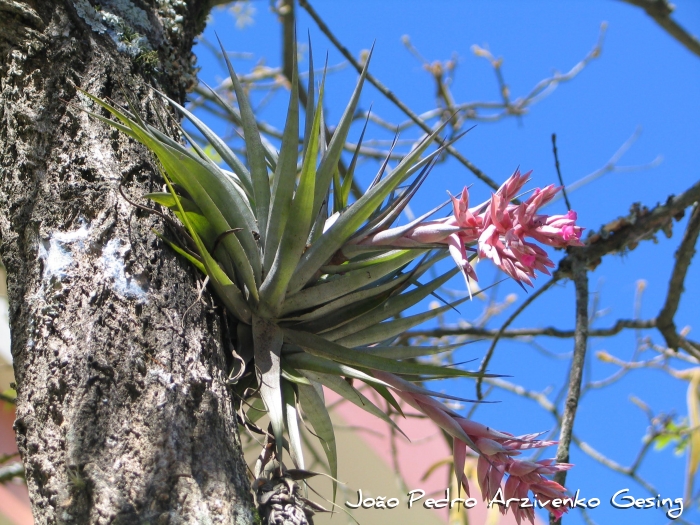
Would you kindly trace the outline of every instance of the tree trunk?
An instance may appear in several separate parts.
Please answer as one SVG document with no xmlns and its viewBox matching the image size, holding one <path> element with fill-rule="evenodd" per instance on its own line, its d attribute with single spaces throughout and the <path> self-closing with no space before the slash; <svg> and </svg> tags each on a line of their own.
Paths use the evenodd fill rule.
<svg viewBox="0 0 700 525">
<path fill-rule="evenodd" d="M 120 181 L 132 201 L 162 185 L 146 149 L 71 105 L 87 106 L 75 87 L 122 103 L 126 92 L 147 120 L 158 122 L 146 98 L 154 99 L 149 84 L 180 100 L 194 81 L 190 49 L 195 35 L 202 29 L 208 9 L 206 0 L 99 0 L 98 11 L 86 0 L 0 0 L 0 212 L 1 254 L 8 271 L 12 348 L 18 396 L 16 430 L 36 523 L 178 523 L 252 523 L 252 504 L 230 395 L 224 383 L 227 371 L 226 332 L 209 295 L 197 303 L 197 275 L 150 231 L 164 229 L 159 218 L 136 210 L 118 193 Z"/>
</svg>

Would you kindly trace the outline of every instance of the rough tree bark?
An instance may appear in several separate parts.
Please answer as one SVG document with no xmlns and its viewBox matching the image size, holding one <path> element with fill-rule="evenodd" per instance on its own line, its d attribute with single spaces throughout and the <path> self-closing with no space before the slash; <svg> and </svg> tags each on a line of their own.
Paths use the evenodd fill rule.
<svg viewBox="0 0 700 525">
<path fill-rule="evenodd" d="M 181 100 L 193 80 L 190 51 L 194 36 L 202 29 L 209 6 L 205 0 L 0 0 L 0 213 L 1 255 L 8 272 L 12 345 L 18 396 L 16 429 L 36 523 L 251 523 L 252 505 L 230 397 L 224 384 L 227 367 L 225 333 L 210 298 L 196 304 L 198 276 L 160 243 L 150 228 L 163 229 L 157 218 L 137 212 L 117 192 L 121 180 L 132 197 L 160 187 L 159 177 L 145 149 L 67 104 L 84 104 L 74 86 L 120 102 L 123 90 L 138 102 L 151 97 L 150 84 Z M 155 121 L 149 106 L 140 102 L 142 114 Z"/>
</svg>

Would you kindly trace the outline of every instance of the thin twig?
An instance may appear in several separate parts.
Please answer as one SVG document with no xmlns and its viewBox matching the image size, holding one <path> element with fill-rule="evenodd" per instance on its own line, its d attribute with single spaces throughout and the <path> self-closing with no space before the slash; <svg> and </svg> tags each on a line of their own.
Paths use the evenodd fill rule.
<svg viewBox="0 0 700 525">
<path fill-rule="evenodd" d="M 477 327 L 451 327 L 447 326 L 434 329 L 408 331 L 400 336 L 399 342 L 404 343 L 411 339 L 419 337 L 432 338 L 438 338 L 452 336 L 471 336 L 481 338 L 493 338 L 497 336 L 504 339 L 524 338 L 542 336 L 560 338 L 570 338 L 575 336 L 575 330 L 563 330 L 555 327 L 533 328 L 518 328 L 502 331 L 498 329 L 489 329 Z M 603 328 L 589 331 L 589 337 L 607 337 L 615 335 L 626 329 L 651 329 L 657 326 L 656 319 L 642 320 L 618 319 L 615 324 L 608 328 Z"/>
<path fill-rule="evenodd" d="M 341 43 L 335 36 L 324 22 L 308 2 L 307 0 L 299 0 L 299 5 L 305 9 L 320 29 L 333 44 L 353 66 L 358 72 L 362 71 L 363 67 Z M 393 103 L 425 132 L 430 135 L 434 130 L 400 100 L 385 86 L 374 76 L 368 73 L 366 77 L 369 82 L 373 85 L 388 99 Z M 494 189 L 499 188 L 498 184 L 451 146 L 447 146 L 446 150 L 462 164 L 466 167 L 478 178 Z M 435 141 L 439 143 L 444 143 L 444 138 L 436 135 Z"/>
<path fill-rule="evenodd" d="M 688 268 L 696 252 L 695 247 L 700 231 L 700 205 L 696 204 L 693 208 L 683 238 L 675 255 L 676 260 L 669 283 L 668 290 L 664 304 L 657 318 L 657 325 L 668 346 L 673 349 L 677 349 L 683 345 L 676 329 L 674 318 L 684 291 L 684 283 Z M 695 349 L 697 354 L 700 349 Z"/>
<path fill-rule="evenodd" d="M 569 375 L 569 384 L 564 413 L 562 419 L 560 437 L 556 457 L 557 463 L 569 463 L 569 453 L 575 418 L 579 400 L 588 339 L 589 316 L 588 311 L 588 276 L 586 268 L 582 260 L 576 257 L 573 262 L 574 282 L 576 293 L 576 331 L 574 343 L 574 354 Z M 566 471 L 560 471 L 555 476 L 555 481 L 565 487 Z M 550 524 L 560 524 L 562 520 L 550 515 Z"/>
<path fill-rule="evenodd" d="M 558 156 L 558 152 L 556 142 L 556 133 L 552 133 L 551 137 L 556 170 L 560 185 L 561 185 L 562 193 L 564 199 L 567 207 L 567 210 L 571 211 L 571 205 L 569 201 L 566 189 L 561 172 L 560 168 L 560 164 Z"/>
<path fill-rule="evenodd" d="M 7 395 L 1 392 L 0 393 L 0 401 L 1 401 L 14 405 L 16 405 L 16 398 Z"/>
<path fill-rule="evenodd" d="M 4 467 L 0 467 L 0 484 L 8 482 L 16 478 L 24 478 L 25 473 L 24 466 L 21 462 L 16 462 Z"/>
<path fill-rule="evenodd" d="M 557 408 L 547 397 L 544 393 L 536 392 L 527 389 L 521 386 L 499 378 L 485 378 L 484 382 L 492 386 L 512 393 L 525 398 L 530 399 L 536 402 L 545 410 L 553 415 L 558 423 L 560 420 L 560 415 Z"/>
<path fill-rule="evenodd" d="M 700 40 L 685 29 L 671 18 L 670 16 L 674 9 L 673 5 L 669 4 L 667 0 L 622 0 L 625 2 L 641 8 L 660 26 L 671 36 L 693 53 L 700 57 Z"/>
<path fill-rule="evenodd" d="M 559 280 L 556 273 L 548 282 L 526 299 L 506 321 L 501 327 L 495 337 L 489 349 L 483 359 L 479 369 L 479 376 L 476 385 L 477 397 L 479 400 L 483 399 L 482 391 L 483 375 L 486 371 L 489 363 L 495 351 L 496 346 L 501 336 L 522 311 L 547 290 Z"/>
<path fill-rule="evenodd" d="M 566 192 L 570 193 L 592 182 L 605 174 L 615 172 L 630 172 L 651 169 L 659 165 L 663 161 L 663 156 L 659 155 L 647 164 L 630 166 L 617 166 L 620 160 L 637 140 L 641 136 L 642 130 L 641 126 L 638 126 L 630 137 L 623 143 L 606 163 L 600 168 L 564 187 Z M 557 195 L 544 206 L 548 206 L 563 198 L 563 195 Z"/>
</svg>

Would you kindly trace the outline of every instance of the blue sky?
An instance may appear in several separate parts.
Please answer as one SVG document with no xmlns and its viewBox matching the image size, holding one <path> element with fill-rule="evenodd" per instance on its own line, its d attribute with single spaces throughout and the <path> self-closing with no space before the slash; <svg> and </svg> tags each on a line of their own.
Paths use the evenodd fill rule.
<svg viewBox="0 0 700 525">
<path fill-rule="evenodd" d="M 534 172 L 530 188 L 556 182 L 550 136 L 557 133 L 562 174 L 567 185 L 602 167 L 639 126 L 643 133 L 619 162 L 620 166 L 645 165 L 662 156 L 662 162 L 650 169 L 609 174 L 569 195 L 581 225 L 594 230 L 620 215 L 626 215 L 633 201 L 650 207 L 690 187 L 697 179 L 696 170 L 700 163 L 700 60 L 671 38 L 640 10 L 616 1 L 512 1 L 478 2 L 436 0 L 318 1 L 312 5 L 354 56 L 376 43 L 370 70 L 417 114 L 435 107 L 435 83 L 400 41 L 404 34 L 429 61 L 459 57 L 452 93 L 458 102 L 499 100 L 497 80 L 488 62 L 470 52 L 471 45 L 487 46 L 495 56 L 503 57 L 503 73 L 513 98 L 526 95 L 537 82 L 556 71 L 567 72 L 595 46 L 602 22 L 608 23 L 602 54 L 571 81 L 560 85 L 551 95 L 530 108 L 527 115 L 479 125 L 457 144 L 459 151 L 498 182 L 508 177 L 516 167 Z M 686 414 L 686 384 L 659 371 L 635 371 L 611 387 L 590 392 L 582 399 L 575 434 L 600 452 L 625 466 L 633 461 L 648 425 L 647 417 L 629 399 L 632 394 L 646 402 L 654 412 Z M 661 307 L 677 248 L 686 220 L 674 224 L 674 237 L 643 242 L 627 256 L 611 256 L 589 276 L 591 292 L 597 292 L 606 315 L 594 322 L 597 327 L 611 326 L 617 318 L 631 318 L 638 279 L 647 280 L 640 317 L 653 318 Z M 638 484 L 599 465 L 574 446 L 571 461 L 576 464 L 566 484 L 584 496 L 601 498 L 602 504 L 588 515 L 596 524 L 618 521 L 649 525 L 668 522 L 658 510 L 615 510 L 608 502 L 613 493 L 628 486 L 636 497 L 649 497 Z M 279 65 L 281 30 L 266 2 L 256 1 L 252 25 L 238 30 L 230 13 L 216 10 L 204 36 L 213 42 L 216 30 L 228 50 L 250 53 L 253 58 L 234 60 L 238 72 L 247 72 L 263 57 L 267 66 Z M 546 358 L 529 344 L 501 342 L 490 370 L 512 376 L 509 380 L 537 391 L 560 388 L 566 379 L 566 361 Z M 501 403 L 478 408 L 475 419 L 517 434 L 553 428 L 552 418 L 532 402 L 496 391 Z M 462 166 L 452 161 L 437 166 L 413 206 L 417 214 L 445 200 L 445 189 L 455 193 L 470 184 L 474 202 L 488 198 L 490 190 Z M 573 287 L 565 283 L 536 302 L 513 325 L 573 327 Z M 682 497 L 686 460 L 667 449 L 650 453 L 639 471 L 665 497 Z M 609 376 L 617 368 L 594 359 L 600 349 L 626 360 L 634 353 L 634 333 L 626 333 L 612 339 L 590 340 L 588 372 L 594 380 Z M 329 76 L 326 89 L 329 122 L 337 121 L 356 81 L 355 71 L 347 68 Z M 676 324 L 680 328 L 693 323 L 700 304 L 696 293 L 700 279 L 697 263 L 690 268 Z M 344 60 L 302 10 L 298 10 L 298 35 L 310 32 L 317 64 L 328 51 L 331 66 Z M 373 87 L 365 87 L 360 106 L 396 123 L 406 118 Z M 700 35 L 700 2 L 677 0 L 675 18 L 691 32 Z M 225 74 L 201 45 L 196 50 L 203 80 L 213 84 Z M 287 96 L 281 92 L 260 113 L 262 118 L 280 127 Z M 539 340 L 548 351 L 564 354 L 572 349 L 571 340 Z M 489 343 L 477 343 L 461 353 L 458 358 L 481 358 Z M 518 294 L 518 304 L 526 296 L 518 286 L 508 281 L 500 286 L 497 295 Z M 476 301 L 460 310 L 466 320 L 477 318 L 484 305 Z M 473 395 L 473 383 L 464 382 L 445 385 L 450 392 Z M 478 268 L 482 284 L 492 283 L 495 275 L 483 262 Z M 681 517 L 692 523 L 700 520 L 699 511 L 687 509 Z M 565 523 L 584 524 L 582 516 L 574 511 Z M 497 328 L 513 306 L 488 324 Z M 370 137 L 388 138 L 387 134 L 375 128 L 367 132 Z M 362 168 L 369 179 L 377 168 L 370 162 Z M 548 210 L 548 214 L 566 211 L 561 201 Z M 655 331 L 643 333 L 660 344 L 661 340 Z M 414 128 L 401 136 L 414 139 L 419 134 Z M 463 281 L 454 281 L 453 289 L 463 288 Z M 547 281 L 542 275 L 535 287 Z"/>
</svg>

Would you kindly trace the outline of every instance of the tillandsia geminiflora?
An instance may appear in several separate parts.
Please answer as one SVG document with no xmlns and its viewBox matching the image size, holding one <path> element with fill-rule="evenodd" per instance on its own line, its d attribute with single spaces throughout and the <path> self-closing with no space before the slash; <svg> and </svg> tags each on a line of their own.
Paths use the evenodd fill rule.
<svg viewBox="0 0 700 525">
<path fill-rule="evenodd" d="M 339 164 L 367 72 L 366 64 L 349 102 L 328 143 L 325 139 L 322 111 L 324 83 L 320 83 L 317 98 L 311 53 L 300 162 L 298 69 L 295 59 L 287 117 L 279 152 L 261 137 L 248 99 L 224 51 L 239 110 L 218 98 L 242 129 L 246 149 L 247 165 L 197 117 L 168 97 L 161 95 L 197 128 L 231 171 L 214 162 L 193 139 L 188 148 L 145 122 L 136 114 L 84 93 L 118 120 L 90 113 L 145 145 L 158 158 L 168 191 L 144 196 L 172 211 L 180 222 L 181 243 L 163 239 L 205 275 L 221 302 L 238 322 L 234 354 L 239 364 L 230 378 L 242 423 L 253 427 L 265 411 L 269 416 L 268 447 L 256 466 L 256 474 L 262 481 L 270 463 L 280 470 L 285 449 L 298 472 L 304 472 L 300 417 L 311 425 L 326 455 L 331 476 L 337 479 L 337 457 L 333 426 L 324 402 L 323 386 L 396 428 L 396 423 L 355 385 L 362 382 L 402 415 L 399 399 L 426 415 L 453 438 L 455 476 L 469 493 L 464 468 L 468 447 L 478 459 L 478 482 L 484 499 L 493 499 L 505 478 L 504 498 L 526 498 L 530 491 L 551 500 L 564 497 L 565 488 L 544 476 L 572 467 L 552 460 L 531 461 L 515 459 L 524 450 L 549 446 L 555 442 L 538 440 L 539 434 L 516 436 L 468 420 L 435 399 L 462 399 L 424 389 L 421 381 L 452 377 L 476 377 L 478 373 L 421 362 L 415 358 L 453 350 L 455 346 L 397 346 L 391 343 L 405 330 L 441 315 L 469 297 L 416 315 L 401 315 L 461 272 L 467 281 L 478 278 L 470 262 L 474 257 L 488 258 L 521 285 L 553 265 L 545 250 L 527 238 L 555 248 L 581 245 L 575 214 L 548 216 L 537 213 L 559 191 L 554 185 L 534 191 L 523 203 L 512 203 L 528 179 L 517 170 L 487 201 L 471 208 L 466 187 L 458 198 L 450 196 L 453 214 L 444 219 L 428 220 L 441 206 L 403 226 L 393 226 L 430 171 L 445 145 L 422 157 L 442 128 L 419 141 L 391 170 L 386 159 L 366 192 L 351 203 L 350 193 L 362 136 L 343 179 L 339 174 Z M 457 267 L 432 280 L 419 281 L 436 262 L 450 254 Z M 534 520 L 533 509 L 511 506 L 517 520 Z M 559 518 L 566 507 L 548 509 Z"/>
</svg>

